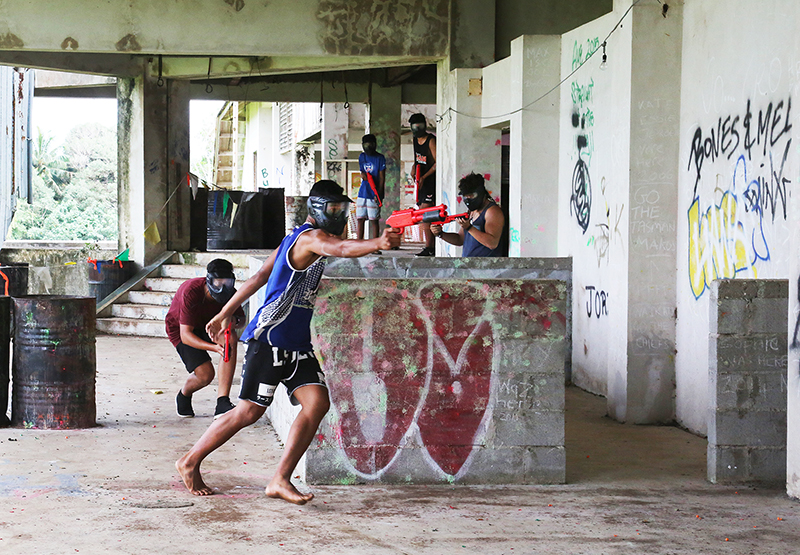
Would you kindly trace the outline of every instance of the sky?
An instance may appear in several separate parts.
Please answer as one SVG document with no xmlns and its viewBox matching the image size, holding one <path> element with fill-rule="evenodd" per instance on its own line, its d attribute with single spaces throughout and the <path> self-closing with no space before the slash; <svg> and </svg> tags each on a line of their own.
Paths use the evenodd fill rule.
<svg viewBox="0 0 800 555">
<path fill-rule="evenodd" d="M 39 129 L 47 136 L 53 137 L 53 147 L 61 146 L 69 131 L 76 126 L 83 123 L 98 123 L 115 130 L 117 124 L 116 99 L 98 98 L 80 98 L 34 97 L 32 109 L 32 129 L 36 138 Z M 199 133 L 210 125 L 213 130 L 215 117 L 225 102 L 218 101 L 192 100 L 190 104 L 190 143 L 197 143 Z"/>
<path fill-rule="evenodd" d="M 116 99 L 38 97 L 34 96 L 31 112 L 33 137 L 38 136 L 37 128 L 46 136 L 54 137 L 52 146 L 60 146 L 71 129 L 82 123 L 99 123 L 112 129 L 116 129 Z"/>
</svg>

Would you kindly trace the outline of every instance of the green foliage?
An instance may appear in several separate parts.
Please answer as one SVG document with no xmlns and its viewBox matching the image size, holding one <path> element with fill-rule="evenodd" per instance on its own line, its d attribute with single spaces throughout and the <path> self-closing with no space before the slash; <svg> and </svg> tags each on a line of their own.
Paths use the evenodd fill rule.
<svg viewBox="0 0 800 555">
<path fill-rule="evenodd" d="M 71 130 L 61 148 L 52 148 L 52 138 L 46 138 L 40 133 L 34 145 L 33 162 L 34 171 L 33 186 L 33 205 L 22 203 L 18 207 L 8 234 L 9 239 L 26 240 L 84 240 L 88 241 L 115 240 L 118 234 L 116 168 L 116 131 L 97 124 L 82 124 Z"/>
</svg>

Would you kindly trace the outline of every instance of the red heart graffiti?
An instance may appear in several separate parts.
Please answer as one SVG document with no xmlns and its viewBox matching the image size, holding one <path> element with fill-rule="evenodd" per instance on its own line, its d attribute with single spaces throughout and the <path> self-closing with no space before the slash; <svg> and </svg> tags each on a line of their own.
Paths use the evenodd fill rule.
<svg viewBox="0 0 800 555">
<path fill-rule="evenodd" d="M 402 290 L 387 291 L 375 296 L 371 290 L 369 298 L 359 297 L 357 287 L 353 286 L 352 297 L 336 307 L 337 315 L 336 328 L 345 333 L 338 333 L 326 344 L 324 365 L 332 401 L 339 415 L 337 434 L 339 443 L 355 469 L 367 475 L 374 475 L 389 465 L 398 451 L 400 441 L 412 423 L 424 386 L 426 373 L 427 330 L 415 307 L 402 297 L 408 293 Z"/>
<path fill-rule="evenodd" d="M 432 324 L 431 350 L 433 350 L 430 385 L 418 422 L 422 440 L 430 456 L 444 472 L 452 476 L 456 475 L 470 456 L 476 443 L 476 435 L 485 414 L 489 402 L 494 344 L 491 326 L 484 318 L 485 294 L 467 283 L 461 290 L 450 286 L 444 292 L 439 286 L 430 286 L 420 291 L 420 297 Z"/>
</svg>

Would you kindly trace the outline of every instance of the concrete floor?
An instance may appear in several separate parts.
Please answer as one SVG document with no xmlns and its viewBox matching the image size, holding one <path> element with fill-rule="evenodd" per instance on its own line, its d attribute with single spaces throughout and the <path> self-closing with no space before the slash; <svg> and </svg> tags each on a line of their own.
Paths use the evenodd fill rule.
<svg viewBox="0 0 800 555">
<path fill-rule="evenodd" d="M 312 487 L 317 498 L 302 508 L 265 497 L 263 491 L 281 453 L 280 445 L 268 422 L 262 421 L 243 431 L 204 463 L 206 480 L 219 494 L 204 498 L 192 497 L 183 487 L 172 464 L 210 425 L 215 393 L 211 387 L 195 395 L 196 419 L 178 419 L 174 412 L 174 395 L 186 375 L 170 343 L 163 339 L 98 336 L 97 341 L 97 429 L 55 431 L 0 429 L 0 554 L 130 553 L 431 554 L 467 553 L 484 554 L 566 553 L 575 554 L 775 554 L 800 553 L 800 503 L 787 497 L 782 489 L 718 486 L 705 481 L 705 440 L 675 428 L 620 425 L 605 417 L 605 400 L 570 387 L 567 393 L 567 485 L 490 487 L 442 486 L 360 486 Z"/>
</svg>

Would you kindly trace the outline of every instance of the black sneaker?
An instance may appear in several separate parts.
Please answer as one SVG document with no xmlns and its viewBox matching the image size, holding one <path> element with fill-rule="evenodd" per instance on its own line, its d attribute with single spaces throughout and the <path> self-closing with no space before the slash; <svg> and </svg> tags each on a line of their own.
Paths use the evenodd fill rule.
<svg viewBox="0 0 800 555">
<path fill-rule="evenodd" d="M 195 416 L 192 405 L 191 397 L 186 396 L 179 391 L 176 398 L 177 411 L 177 415 L 182 418 L 190 418 Z"/>
<path fill-rule="evenodd" d="M 227 396 L 217 398 L 217 402 L 216 407 L 214 418 L 215 420 L 227 412 L 236 407 L 230 400 L 228 396 Z"/>
<path fill-rule="evenodd" d="M 425 257 L 431 257 L 435 256 L 435 249 L 432 247 L 424 247 L 420 252 L 416 254 L 416 256 Z"/>
</svg>

